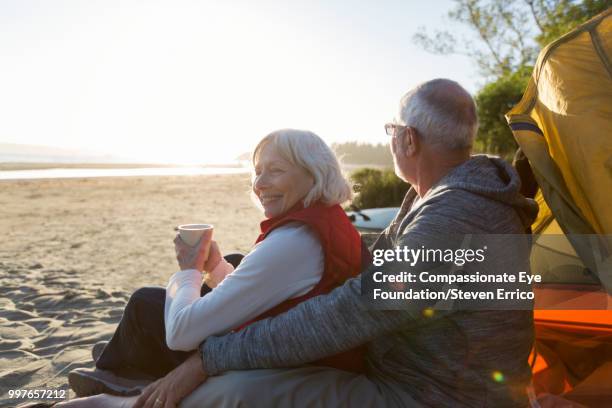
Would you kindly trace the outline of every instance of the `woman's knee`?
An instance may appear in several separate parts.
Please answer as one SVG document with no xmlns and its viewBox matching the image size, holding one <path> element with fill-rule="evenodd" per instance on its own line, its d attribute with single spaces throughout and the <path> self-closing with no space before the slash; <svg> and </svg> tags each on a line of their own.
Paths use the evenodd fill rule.
<svg viewBox="0 0 612 408">
<path fill-rule="evenodd" d="M 241 262 L 244 257 L 244 255 L 239 253 L 231 253 L 224 256 L 224 259 L 229 263 L 236 268 Z"/>
<path fill-rule="evenodd" d="M 165 301 L 165 289 L 160 287 L 142 287 L 133 292 L 126 306 L 124 313 L 130 313 L 137 312 L 142 309 L 146 310 L 151 307 L 156 306 L 163 306 Z"/>
</svg>

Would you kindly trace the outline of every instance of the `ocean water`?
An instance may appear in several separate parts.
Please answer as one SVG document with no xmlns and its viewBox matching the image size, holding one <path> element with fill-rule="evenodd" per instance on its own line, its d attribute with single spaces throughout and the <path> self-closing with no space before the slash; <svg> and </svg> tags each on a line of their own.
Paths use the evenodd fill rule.
<svg viewBox="0 0 612 408">
<path fill-rule="evenodd" d="M 63 178 L 129 177 L 158 176 L 203 175 L 249 173 L 250 167 L 244 162 L 239 161 L 218 165 L 193 165 L 175 166 L 148 164 L 143 165 L 132 159 L 109 155 L 94 155 L 76 151 L 71 151 L 37 146 L 13 145 L 0 143 L 0 163 L 21 163 L 44 164 L 46 168 L 39 168 L 12 170 L 0 170 L 0 180 L 52 179 Z M 90 164 L 112 165 L 105 168 L 91 168 Z"/>
<path fill-rule="evenodd" d="M 131 177 L 154 176 L 206 175 L 235 174 L 250 173 L 249 167 L 148 167 L 146 168 L 103 168 L 99 169 L 85 168 L 60 168 L 46 169 L 24 170 L 14 170 L 0 171 L 0 180 L 52 179 L 65 178 L 83 178 L 106 177 Z"/>
</svg>

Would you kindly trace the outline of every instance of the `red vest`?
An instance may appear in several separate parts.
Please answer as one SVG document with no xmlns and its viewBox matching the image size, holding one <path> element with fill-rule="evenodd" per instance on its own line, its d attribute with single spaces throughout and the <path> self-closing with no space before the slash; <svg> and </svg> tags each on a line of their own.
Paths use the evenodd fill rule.
<svg viewBox="0 0 612 408">
<path fill-rule="evenodd" d="M 324 253 L 324 270 L 320 281 L 307 293 L 298 297 L 286 300 L 258 316 L 251 321 L 240 327 L 240 329 L 256 321 L 281 314 L 308 299 L 323 294 L 327 294 L 350 278 L 357 276 L 361 271 L 364 262 L 368 262 L 370 257 L 366 247 L 362 245 L 360 235 L 339 205 L 326 206 L 316 202 L 307 208 L 303 208 L 300 203 L 282 216 L 264 220 L 260 225 L 262 231 L 255 243 L 262 241 L 274 229 L 291 222 L 299 222 L 307 225 L 316 233 Z M 364 358 L 365 348 L 361 347 L 317 361 L 313 364 L 327 366 L 360 373 L 364 372 Z"/>
</svg>

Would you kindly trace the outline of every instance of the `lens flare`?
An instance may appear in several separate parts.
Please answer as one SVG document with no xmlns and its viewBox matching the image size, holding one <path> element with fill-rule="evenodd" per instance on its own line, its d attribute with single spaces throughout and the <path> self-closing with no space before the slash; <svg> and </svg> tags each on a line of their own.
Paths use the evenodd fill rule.
<svg viewBox="0 0 612 408">
<path fill-rule="evenodd" d="M 492 376 L 493 380 L 496 382 L 500 383 L 504 382 L 504 378 L 505 380 L 503 373 L 499 371 L 493 371 Z"/>
<path fill-rule="evenodd" d="M 433 317 L 434 313 L 434 310 L 432 308 L 428 307 L 428 308 L 423 309 L 422 313 L 424 317 L 429 318 Z"/>
</svg>

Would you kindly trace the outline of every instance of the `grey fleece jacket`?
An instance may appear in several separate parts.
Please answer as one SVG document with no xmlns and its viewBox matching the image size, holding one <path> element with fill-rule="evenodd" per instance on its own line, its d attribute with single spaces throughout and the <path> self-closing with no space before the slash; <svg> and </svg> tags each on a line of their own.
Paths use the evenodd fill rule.
<svg viewBox="0 0 612 408">
<path fill-rule="evenodd" d="M 367 343 L 367 375 L 377 386 L 391 406 L 404 406 L 409 403 L 406 395 L 425 406 L 527 406 L 525 388 L 531 379 L 528 358 L 533 340 L 532 311 L 455 311 L 441 314 L 436 318 L 429 318 L 402 310 L 374 310 L 363 295 L 360 277 L 350 280 L 329 294 L 311 299 L 281 315 L 257 322 L 238 332 L 206 339 L 201 346 L 204 367 L 210 375 L 232 370 L 299 366 Z M 412 189 L 407 193 L 398 216 L 379 238 L 376 248 L 392 248 L 397 245 L 419 247 L 423 237 L 441 233 L 460 234 L 522 234 L 537 215 L 537 204 L 519 194 L 520 180 L 512 168 L 502 160 L 485 156 L 475 156 L 447 174 L 411 209 L 416 193 Z M 503 381 L 495 381 L 494 372 L 503 373 Z M 498 256 L 513 256 L 509 253 Z"/>
</svg>

